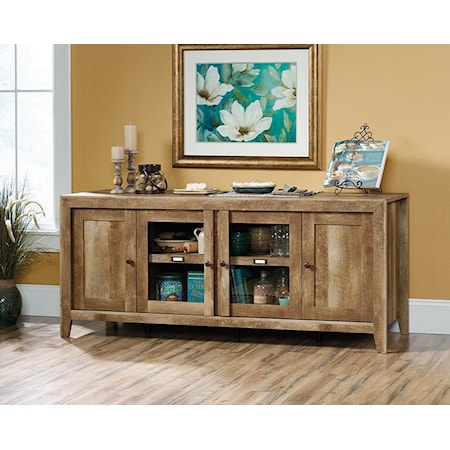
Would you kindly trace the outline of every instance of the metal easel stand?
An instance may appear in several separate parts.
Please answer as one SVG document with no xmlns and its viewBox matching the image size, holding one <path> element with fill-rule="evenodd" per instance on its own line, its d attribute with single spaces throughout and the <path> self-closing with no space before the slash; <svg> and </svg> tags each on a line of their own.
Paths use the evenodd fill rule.
<svg viewBox="0 0 450 450">
<path fill-rule="evenodd" d="M 374 191 L 378 192 L 382 192 L 381 188 L 371 188 L 363 187 L 363 184 L 361 180 L 357 180 L 356 182 L 348 179 L 341 182 L 338 180 L 335 181 L 336 190 L 335 188 L 335 194 L 338 195 L 342 192 L 343 189 L 358 189 L 364 192 L 365 195 L 369 195 Z M 369 126 L 365 122 L 360 128 L 361 131 L 356 131 L 353 136 L 350 140 L 357 143 L 361 141 L 374 141 L 374 139 L 371 131 L 369 131 Z"/>
</svg>

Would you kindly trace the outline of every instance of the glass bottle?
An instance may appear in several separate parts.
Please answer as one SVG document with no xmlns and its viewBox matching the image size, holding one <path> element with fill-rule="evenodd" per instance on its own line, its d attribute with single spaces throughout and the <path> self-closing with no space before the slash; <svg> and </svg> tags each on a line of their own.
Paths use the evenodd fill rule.
<svg viewBox="0 0 450 450">
<path fill-rule="evenodd" d="M 275 304 L 281 304 L 284 306 L 289 303 L 289 286 L 288 275 L 284 269 L 277 280 L 275 288 Z"/>
<path fill-rule="evenodd" d="M 260 275 L 260 278 L 254 287 L 254 304 L 272 304 L 274 296 L 274 289 L 273 285 L 268 278 L 268 272 L 263 270 Z"/>
</svg>

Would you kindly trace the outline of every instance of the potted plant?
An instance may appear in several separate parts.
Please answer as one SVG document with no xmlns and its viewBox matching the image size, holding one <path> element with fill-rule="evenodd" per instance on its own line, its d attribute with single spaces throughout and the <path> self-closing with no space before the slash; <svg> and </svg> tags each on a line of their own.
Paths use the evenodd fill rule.
<svg viewBox="0 0 450 450">
<path fill-rule="evenodd" d="M 17 273 L 33 262 L 35 255 L 45 251 L 39 242 L 39 237 L 29 231 L 39 227 L 39 218 L 46 213 L 40 203 L 35 200 L 29 199 L 25 190 L 26 182 L 23 183 L 16 193 L 15 181 L 4 180 L 0 191 L 0 326 L 16 325 L 22 309 L 22 297 L 16 285 L 15 277 Z"/>
</svg>

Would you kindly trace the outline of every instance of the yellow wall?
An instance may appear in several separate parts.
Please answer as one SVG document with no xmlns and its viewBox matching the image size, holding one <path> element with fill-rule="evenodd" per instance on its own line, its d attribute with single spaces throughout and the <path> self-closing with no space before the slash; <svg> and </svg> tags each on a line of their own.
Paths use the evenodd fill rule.
<svg viewBox="0 0 450 450">
<path fill-rule="evenodd" d="M 382 186 L 385 192 L 408 192 L 410 196 L 410 228 L 411 298 L 450 299 L 450 214 L 449 210 L 450 188 L 450 150 L 446 141 L 450 121 L 448 109 L 450 102 L 450 45 L 323 45 L 322 50 L 323 72 L 323 123 L 322 130 L 323 168 L 327 165 L 334 142 L 351 136 L 366 121 L 377 139 L 389 139 L 391 143 Z M 110 146 L 123 144 L 123 125 L 131 121 L 138 126 L 139 152 L 136 163 L 161 163 L 171 187 L 184 187 L 187 182 L 202 181 L 211 186 L 227 189 L 234 179 L 270 179 L 280 185 L 287 183 L 310 189 L 321 190 L 325 172 L 294 170 L 176 169 L 171 167 L 172 72 L 171 45 L 72 45 L 72 100 L 73 192 L 111 188 L 114 173 L 110 158 Z M 40 278 L 43 283 L 53 283 L 58 266 L 53 264 L 49 274 Z"/>
<path fill-rule="evenodd" d="M 38 284 L 59 285 L 59 253 L 50 253 L 47 255 L 35 255 L 34 258 L 35 262 L 32 268 L 24 268 L 23 272 L 19 272 L 16 276 L 16 281 L 21 284 Z"/>
</svg>

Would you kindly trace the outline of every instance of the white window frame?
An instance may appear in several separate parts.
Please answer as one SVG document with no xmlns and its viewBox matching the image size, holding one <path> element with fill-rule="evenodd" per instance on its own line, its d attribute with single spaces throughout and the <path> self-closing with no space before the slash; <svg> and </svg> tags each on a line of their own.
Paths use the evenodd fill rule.
<svg viewBox="0 0 450 450">
<path fill-rule="evenodd" d="M 49 252 L 59 252 L 60 244 L 60 224 L 59 199 L 60 195 L 71 193 L 72 188 L 71 139 L 71 76 L 70 53 L 70 45 L 66 44 L 55 44 L 53 48 L 54 54 L 54 103 L 53 107 L 54 135 L 54 145 L 53 149 L 54 159 L 53 175 L 54 185 L 54 191 L 53 196 L 55 225 L 54 229 L 38 230 L 34 231 L 42 238 L 41 242 Z"/>
</svg>

